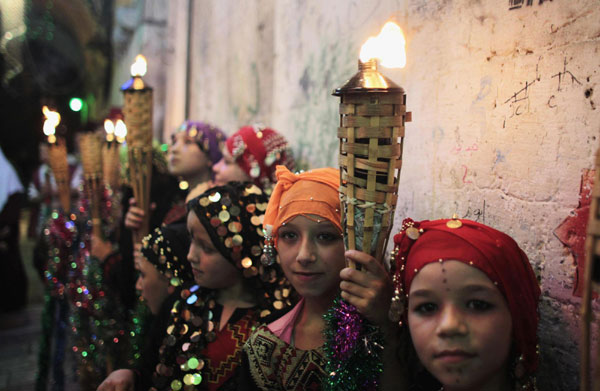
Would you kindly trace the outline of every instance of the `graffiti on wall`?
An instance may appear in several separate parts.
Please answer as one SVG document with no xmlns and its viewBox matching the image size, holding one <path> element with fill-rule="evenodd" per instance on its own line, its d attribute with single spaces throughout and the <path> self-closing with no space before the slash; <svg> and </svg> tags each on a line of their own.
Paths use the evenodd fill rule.
<svg viewBox="0 0 600 391">
<path fill-rule="evenodd" d="M 531 6 L 534 4 L 534 0 L 509 0 L 509 10 L 512 10 L 521 8 L 524 6 Z M 544 2 L 553 1 L 551 0 L 538 0 L 538 5 L 540 5 L 544 3 Z"/>
</svg>

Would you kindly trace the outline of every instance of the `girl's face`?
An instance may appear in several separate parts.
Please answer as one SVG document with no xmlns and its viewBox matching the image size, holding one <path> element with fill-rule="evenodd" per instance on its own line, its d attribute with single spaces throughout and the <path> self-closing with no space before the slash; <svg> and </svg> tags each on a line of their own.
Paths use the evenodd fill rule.
<svg viewBox="0 0 600 391">
<path fill-rule="evenodd" d="M 421 361 L 428 371 L 444 384 L 445 390 L 464 389 L 483 389 L 485 385 L 492 384 L 504 385 L 508 380 L 507 364 L 512 338 L 512 319 L 505 299 L 493 282 L 479 269 L 458 261 L 446 261 L 427 264 L 413 279 L 409 294 L 408 322 L 413 343 Z"/>
<path fill-rule="evenodd" d="M 277 249 L 283 271 L 288 279 L 301 296 L 308 298 L 316 298 L 325 301 L 333 300 L 338 291 L 340 280 L 339 274 L 341 269 L 345 267 L 344 247 L 343 238 L 337 227 L 330 222 L 318 216 L 308 218 L 304 216 L 297 216 L 279 228 L 277 234 L 278 238 Z M 321 219 L 320 224 L 315 220 Z"/>
<path fill-rule="evenodd" d="M 237 163 L 233 158 L 225 146 L 222 151 L 223 158 L 218 163 L 213 166 L 214 178 L 215 185 L 224 185 L 229 182 L 235 181 L 242 182 L 248 182 L 252 181 L 248 175 Z"/>
<path fill-rule="evenodd" d="M 187 227 L 191 237 L 191 244 L 187 258 L 191 265 L 196 283 L 201 286 L 211 289 L 221 289 L 228 288 L 240 282 L 241 278 L 241 274 L 214 246 L 208 233 L 194 212 L 189 212 L 187 219 Z"/>
<path fill-rule="evenodd" d="M 140 291 L 141 295 L 144 299 L 152 314 L 157 315 L 164 301 L 169 296 L 169 280 L 157 270 L 152 263 L 148 261 L 144 256 L 138 256 L 135 261 L 135 267 L 139 272 L 139 276 L 136 282 L 136 289 Z"/>
<path fill-rule="evenodd" d="M 182 177 L 186 179 L 192 178 L 197 176 L 205 170 L 209 170 L 210 164 L 208 157 L 200 148 L 196 142 L 184 131 L 175 133 L 172 137 L 172 141 L 168 153 L 168 167 L 171 174 Z"/>
</svg>

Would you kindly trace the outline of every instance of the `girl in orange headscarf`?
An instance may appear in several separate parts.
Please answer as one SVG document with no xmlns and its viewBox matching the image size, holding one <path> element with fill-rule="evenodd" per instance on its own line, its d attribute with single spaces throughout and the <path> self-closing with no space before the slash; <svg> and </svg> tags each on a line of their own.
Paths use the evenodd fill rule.
<svg viewBox="0 0 600 391">
<path fill-rule="evenodd" d="M 264 219 L 265 235 L 265 246 L 262 260 L 264 264 L 278 261 L 290 282 L 303 299 L 287 314 L 271 323 L 257 328 L 244 347 L 243 372 L 239 390 L 308 390 L 319 389 L 326 376 L 325 369 L 326 361 L 323 351 L 325 323 L 323 317 L 340 291 L 343 298 L 355 306 L 367 319 L 376 324 L 386 323 L 387 310 L 378 305 L 391 297 L 391 282 L 383 265 L 372 257 L 359 251 L 344 251 L 338 190 L 340 184 L 338 170 L 331 168 L 318 169 L 298 174 L 294 174 L 281 165 L 276 170 L 277 182 L 269 202 Z M 345 268 L 347 258 L 363 266 L 362 271 Z"/>
</svg>

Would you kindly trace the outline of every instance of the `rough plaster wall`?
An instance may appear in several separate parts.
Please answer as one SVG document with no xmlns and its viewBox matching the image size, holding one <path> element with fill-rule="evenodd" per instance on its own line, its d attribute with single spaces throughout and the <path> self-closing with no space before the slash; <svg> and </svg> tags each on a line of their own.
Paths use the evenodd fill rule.
<svg viewBox="0 0 600 391">
<path fill-rule="evenodd" d="M 409 2 L 406 10 L 409 22 L 407 26 L 409 62 L 406 69 L 388 75 L 401 80 L 409 95 L 408 106 L 414 115 L 414 122 L 408 126 L 397 223 L 406 215 L 421 218 L 447 217 L 454 213 L 484 222 L 510 234 L 519 242 L 538 269 L 544 294 L 541 309 L 540 345 L 542 358 L 539 381 L 542 389 L 576 389 L 578 355 L 577 351 L 579 300 L 572 297 L 574 266 L 571 258 L 552 232 L 577 206 L 582 169 L 592 167 L 594 153 L 598 147 L 599 113 L 584 91 L 595 88 L 598 82 L 600 33 L 598 1 L 555 1 L 509 10 L 508 1 Z"/>
<path fill-rule="evenodd" d="M 329 94 L 355 72 L 360 45 L 389 19 L 397 20 L 407 35 L 408 63 L 406 69 L 382 71 L 406 89 L 413 120 L 407 127 L 396 224 L 408 215 L 416 219 L 449 217 L 455 212 L 461 217 L 482 221 L 513 236 L 528 254 L 539 275 L 543 291 L 540 332 L 541 364 L 538 379 L 541 390 L 573 390 L 577 388 L 579 299 L 573 297 L 574 259 L 553 233 L 556 227 L 577 208 L 582 170 L 592 167 L 600 123 L 596 105 L 599 76 L 600 1 L 592 0 L 523 1 L 522 7 L 508 8 L 518 0 L 475 0 L 275 1 L 256 0 L 243 2 L 225 1 L 197 1 L 194 17 L 192 118 L 210 120 L 230 133 L 241 125 L 259 120 L 283 132 L 291 141 L 297 155 L 310 167 L 337 164 L 337 99 Z"/>
<path fill-rule="evenodd" d="M 231 0 L 218 1 L 198 0 L 194 2 L 194 22 L 192 40 L 192 62 L 190 114 L 191 119 L 203 120 L 211 122 L 230 134 L 243 125 L 255 123 L 269 124 L 272 112 L 273 38 L 274 0 L 235 1 Z"/>
<path fill-rule="evenodd" d="M 144 80 L 149 86 L 153 87 L 153 130 L 156 138 L 162 139 L 163 125 L 165 114 L 166 81 L 169 58 L 168 42 L 166 38 L 168 13 L 169 9 L 168 0 L 132 0 L 117 4 L 115 12 L 115 28 L 113 32 L 113 41 L 115 45 L 115 60 L 110 100 L 112 106 L 121 107 L 123 103 L 123 97 L 119 87 L 130 78 L 130 66 L 134 62 L 136 54 L 143 54 L 148 62 L 148 70 Z"/>
</svg>

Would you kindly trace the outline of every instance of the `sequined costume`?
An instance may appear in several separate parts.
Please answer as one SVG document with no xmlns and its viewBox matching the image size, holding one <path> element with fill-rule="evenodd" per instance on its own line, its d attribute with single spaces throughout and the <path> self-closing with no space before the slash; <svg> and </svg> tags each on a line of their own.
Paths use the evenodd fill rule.
<svg viewBox="0 0 600 391">
<path fill-rule="evenodd" d="M 248 338 L 258 318 L 256 308 L 236 309 L 225 326 L 220 330 L 220 325 L 212 319 L 220 319 L 223 307 L 214 300 L 214 291 L 203 289 L 194 284 L 181 290 L 180 296 L 173 304 L 167 328 L 158 351 L 162 353 L 152 376 L 153 390 L 171 389 L 176 390 L 191 386 L 203 390 L 224 390 L 235 389 L 235 379 L 233 375 L 241 359 L 241 349 Z"/>
<path fill-rule="evenodd" d="M 228 185 L 216 187 L 189 202 L 188 209 L 195 214 L 208 233 L 213 245 L 221 255 L 232 263 L 244 277 L 244 281 L 256 296 L 257 306 L 250 308 L 237 308 L 222 330 L 218 324 L 223 308 L 216 300 L 217 290 L 204 288 L 194 284 L 183 287 L 179 298 L 172 307 L 166 333 L 162 339 L 159 351 L 159 361 L 152 376 L 153 390 L 237 390 L 237 378 L 235 374 L 241 360 L 242 347 L 261 318 L 290 309 L 294 301 L 293 294 L 278 264 L 265 266 L 260 264 L 262 229 L 262 217 L 267 204 L 267 196 L 254 184 L 229 183 Z"/>
<path fill-rule="evenodd" d="M 175 302 L 179 300 L 183 287 L 192 283 L 193 277 L 190 266 L 186 259 L 186 255 L 189 248 L 189 238 L 185 224 L 179 223 L 161 227 L 154 230 L 142 240 L 142 255 L 149 262 L 162 274 L 169 280 L 171 293 L 165 300 L 157 314 L 151 317 L 145 340 L 146 342 L 141 353 L 141 357 L 137 366 L 133 368 L 136 375 L 135 385 L 137 390 L 148 390 L 152 385 L 150 380 L 159 360 L 160 342 L 166 332 L 171 310 Z"/>
<path fill-rule="evenodd" d="M 243 367 L 238 387 L 238 391 L 262 390 L 266 391 L 275 390 L 297 391 L 304 390 L 320 390 L 322 382 L 325 376 L 325 370 L 326 360 L 322 348 L 307 350 L 302 350 L 295 347 L 292 340 L 293 328 L 303 304 L 302 300 L 293 310 L 276 321 L 269 324 L 258 327 L 244 347 Z"/>
</svg>

